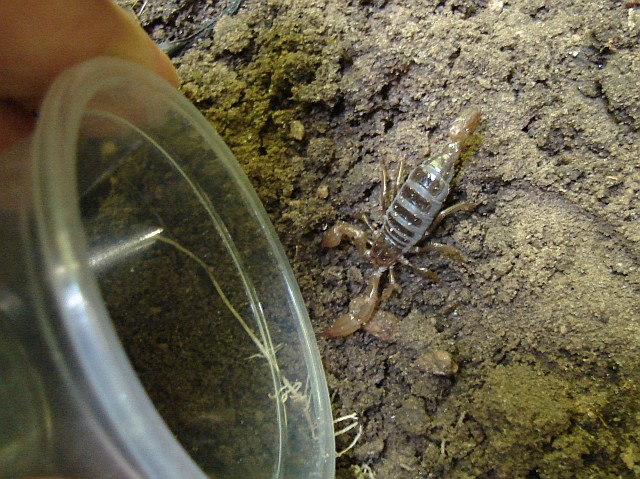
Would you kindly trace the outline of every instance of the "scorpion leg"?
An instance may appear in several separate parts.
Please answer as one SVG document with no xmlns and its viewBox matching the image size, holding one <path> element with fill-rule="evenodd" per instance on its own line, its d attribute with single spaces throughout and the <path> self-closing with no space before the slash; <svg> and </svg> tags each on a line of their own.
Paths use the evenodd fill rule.
<svg viewBox="0 0 640 479">
<path fill-rule="evenodd" d="M 399 260 L 402 264 L 408 266 L 421 275 L 439 285 L 441 285 L 442 281 L 438 275 L 432 271 L 425 267 L 421 267 L 413 264 L 404 257 L 400 257 Z"/>
<path fill-rule="evenodd" d="M 321 245 L 326 248 L 332 248 L 339 245 L 345 236 L 349 238 L 354 244 L 358 252 L 363 255 L 366 255 L 366 249 L 368 238 L 367 233 L 354 225 L 343 222 L 338 222 L 324 234 L 324 235 Z"/>
<path fill-rule="evenodd" d="M 390 195 L 388 188 L 388 169 L 381 156 L 380 161 L 380 175 L 381 187 L 380 204 L 383 211 L 384 211 L 388 208 Z"/>
<path fill-rule="evenodd" d="M 376 312 L 379 301 L 379 287 L 380 279 L 385 270 L 383 267 L 373 272 L 364 295 L 352 299 L 349 306 L 349 312 L 339 317 L 330 328 L 319 334 L 321 336 L 333 338 L 338 338 L 348 336 L 370 321 Z"/>
<path fill-rule="evenodd" d="M 393 192 L 393 196 L 394 198 L 401 187 L 403 183 L 404 169 L 404 161 L 405 160 L 401 159 L 399 164 L 397 173 L 396 177 L 395 186 Z"/>
<path fill-rule="evenodd" d="M 369 219 L 364 213 L 360 212 L 354 215 L 355 219 L 357 219 L 363 222 L 368 228 L 370 230 L 375 233 L 375 229 L 373 225 Z"/>
<path fill-rule="evenodd" d="M 477 205 L 473 203 L 466 201 L 462 201 L 443 210 L 439 212 L 433 221 L 426 233 L 425 236 L 426 237 L 432 234 L 443 220 L 444 220 L 449 216 L 459 211 L 472 211 Z"/>
<path fill-rule="evenodd" d="M 396 173 L 396 177 L 395 182 L 392 183 L 391 196 L 392 200 L 396 196 L 403 183 L 404 169 L 404 159 L 400 159 L 398 169 Z M 385 212 L 389 205 L 387 204 L 384 208 Z"/>
<path fill-rule="evenodd" d="M 390 204 L 390 200 L 394 198 L 402 185 L 403 181 L 402 182 L 404 167 L 404 160 L 400 160 L 396 177 L 395 182 L 391 183 L 391 187 L 389 187 L 389 172 L 387 167 L 383 160 L 380 158 L 381 182 L 382 186 L 380 204 L 383 211 L 387 210 Z"/>
<path fill-rule="evenodd" d="M 393 267 L 389 267 L 389 284 L 383 291 L 381 295 L 381 301 L 386 301 L 392 295 L 394 291 L 398 291 L 399 294 L 402 290 L 402 288 L 397 281 L 395 276 L 395 272 Z"/>
<path fill-rule="evenodd" d="M 443 254 L 462 265 L 467 265 L 459 251 L 455 248 L 451 246 L 435 242 L 431 242 L 421 247 L 414 247 L 409 250 L 408 253 L 413 254 L 423 253 L 431 251 L 435 251 L 441 254 Z"/>
</svg>

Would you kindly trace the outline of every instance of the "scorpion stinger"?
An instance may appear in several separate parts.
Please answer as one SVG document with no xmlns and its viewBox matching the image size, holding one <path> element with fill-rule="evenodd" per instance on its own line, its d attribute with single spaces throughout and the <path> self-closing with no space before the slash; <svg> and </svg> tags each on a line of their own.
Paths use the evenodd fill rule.
<svg viewBox="0 0 640 479">
<path fill-rule="evenodd" d="M 410 266 L 438 283 L 439 277 L 428 269 L 415 267 L 406 259 L 404 255 L 428 251 L 436 251 L 447 255 L 460 262 L 464 262 L 458 252 L 451 246 L 431 243 L 421 247 L 416 246 L 432 234 L 436 227 L 448 216 L 457 211 L 473 209 L 474 205 L 468 202 L 459 203 L 441 211 L 442 204 L 447 198 L 455 164 L 467 142 L 477 129 L 481 117 L 479 108 L 473 107 L 464 111 L 452 124 L 449 130 L 450 141 L 446 145 L 443 152 L 418 166 L 410 172 L 405 182 L 397 188 L 397 193 L 386 209 L 382 227 L 374 235 L 371 247 L 368 251 L 368 234 L 351 223 L 339 222 L 326 232 L 322 242 L 323 247 L 337 247 L 345 236 L 355 244 L 359 252 L 369 259 L 374 268 L 365 293 L 350 301 L 349 312 L 339 317 L 334 324 L 320 335 L 331 337 L 344 337 L 356 331 L 372 319 L 380 301 L 380 281 L 384 273 L 398 263 Z M 382 179 L 385 183 L 382 190 L 381 203 L 386 206 L 386 186 L 387 174 L 383 164 Z M 391 290 L 400 288 L 392 281 Z M 383 298 L 389 297 L 385 291 Z"/>
</svg>

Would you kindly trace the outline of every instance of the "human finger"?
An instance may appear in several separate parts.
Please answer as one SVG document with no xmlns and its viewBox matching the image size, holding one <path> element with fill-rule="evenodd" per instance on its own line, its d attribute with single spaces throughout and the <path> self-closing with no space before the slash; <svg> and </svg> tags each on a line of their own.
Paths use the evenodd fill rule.
<svg viewBox="0 0 640 479">
<path fill-rule="evenodd" d="M 16 137 L 24 136 L 32 129 L 32 122 L 27 119 L 28 112 L 36 110 L 53 79 L 65 69 L 83 60 L 98 56 L 113 56 L 128 59 L 151 69 L 174 85 L 178 84 L 177 75 L 169 59 L 157 47 L 135 20 L 110 0 L 1 0 L 0 6 L 0 109 L 0 149 L 15 141 Z"/>
</svg>

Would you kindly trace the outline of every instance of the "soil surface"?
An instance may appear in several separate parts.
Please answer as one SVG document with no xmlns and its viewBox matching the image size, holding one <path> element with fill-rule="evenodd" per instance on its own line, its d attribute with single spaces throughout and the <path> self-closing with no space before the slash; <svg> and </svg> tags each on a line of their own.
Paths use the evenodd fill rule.
<svg viewBox="0 0 640 479">
<path fill-rule="evenodd" d="M 126 3 L 158 43 L 183 38 L 217 17 L 215 29 L 175 58 L 184 92 L 216 128 L 237 157 L 265 205 L 293 265 L 316 333 L 327 329 L 365 287 L 372 267 L 349 243 L 330 250 L 321 248 L 322 233 L 340 219 L 366 227 L 356 219 L 362 212 L 378 227 L 384 217 L 380 207 L 380 161 L 387 163 L 393 177 L 401 161 L 411 168 L 443 148 L 449 125 L 466 106 L 478 105 L 484 117 L 470 152 L 460 164 L 446 205 L 465 200 L 478 204 L 474 211 L 454 214 L 430 238 L 458 249 L 465 265 L 432 253 L 411 259 L 437 273 L 442 283 L 437 285 L 405 267 L 396 268 L 400 291 L 381 303 L 383 331 L 359 331 L 341 340 L 318 338 L 336 417 L 357 413 L 363 432 L 356 445 L 337 460 L 337 478 L 630 478 L 640 476 L 640 10 L 633 2 L 590 0 L 415 0 L 397 1 L 287 0 L 245 1 L 233 16 L 223 14 L 227 2 L 150 0 Z M 338 451 L 353 440 L 355 430 L 337 438 Z"/>
</svg>

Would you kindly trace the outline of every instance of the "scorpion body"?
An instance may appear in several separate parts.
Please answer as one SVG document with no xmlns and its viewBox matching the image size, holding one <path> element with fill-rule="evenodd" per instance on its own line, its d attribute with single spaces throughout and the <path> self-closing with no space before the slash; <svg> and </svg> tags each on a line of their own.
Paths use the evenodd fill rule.
<svg viewBox="0 0 640 479">
<path fill-rule="evenodd" d="M 325 247 L 337 247 L 345 236 L 352 240 L 360 252 L 369 258 L 374 268 L 365 293 L 351 301 L 348 314 L 342 315 L 322 336 L 342 337 L 354 332 L 371 320 L 376 311 L 380 299 L 379 288 L 382 275 L 390 269 L 391 288 L 382 295 L 386 298 L 396 286 L 393 276 L 393 267 L 398 262 L 408 265 L 437 282 L 438 276 L 426 269 L 413 266 L 404 255 L 435 250 L 459 259 L 457 251 L 451 247 L 434 243 L 421 247 L 416 246 L 430 235 L 444 218 L 454 212 L 472 208 L 471 203 L 463 202 L 441 211 L 442 204 L 447 198 L 455 164 L 465 144 L 475 131 L 480 120 L 480 111 L 476 108 L 470 108 L 454 121 L 449 131 L 450 140 L 442 153 L 412 170 L 387 208 L 382 227 L 375 234 L 371 244 L 365 232 L 351 224 L 340 222 L 328 230 L 321 243 Z M 383 168 L 383 208 L 385 203 L 386 175 Z M 367 250 L 369 242 L 372 246 Z"/>
</svg>

